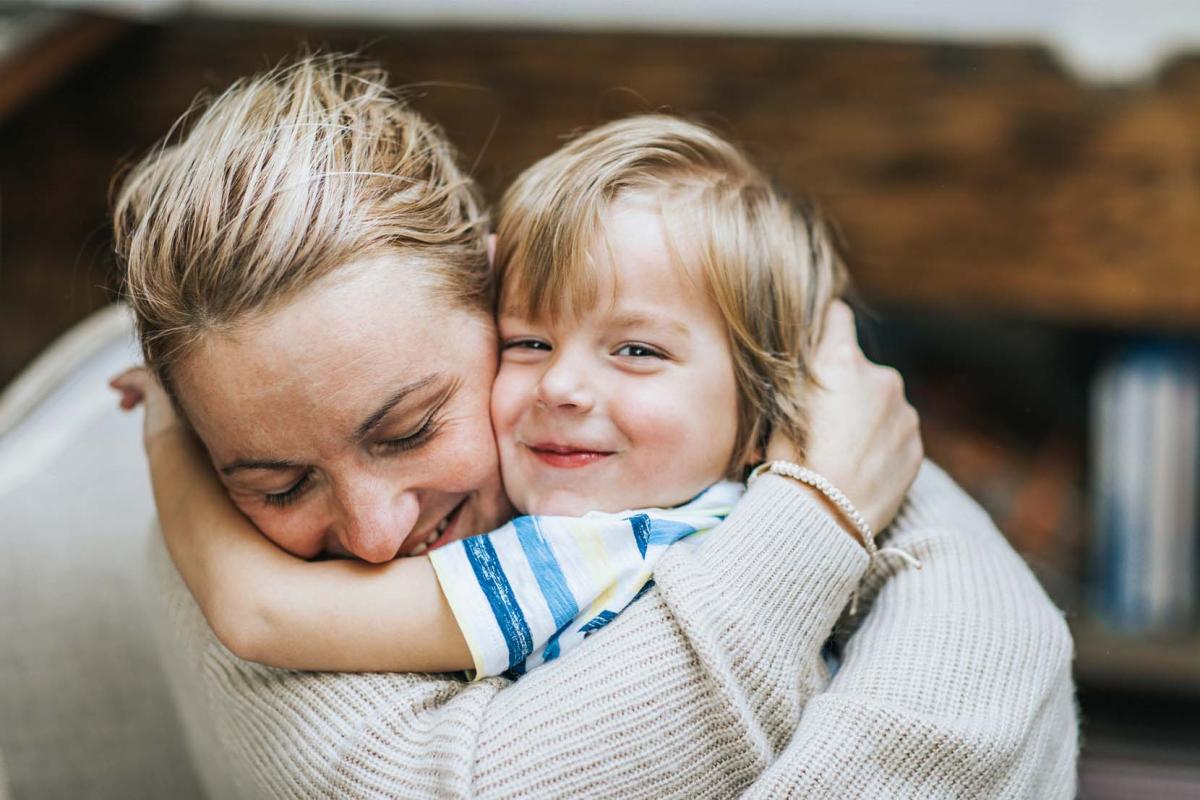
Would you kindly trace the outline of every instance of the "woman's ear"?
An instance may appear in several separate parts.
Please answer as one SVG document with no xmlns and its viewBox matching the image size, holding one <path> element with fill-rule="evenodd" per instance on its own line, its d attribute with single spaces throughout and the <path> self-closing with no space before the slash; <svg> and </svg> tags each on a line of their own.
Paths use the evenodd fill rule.
<svg viewBox="0 0 1200 800">
<path fill-rule="evenodd" d="M 494 267 L 496 244 L 496 233 L 492 233 L 487 236 L 487 252 L 489 267 Z"/>
</svg>

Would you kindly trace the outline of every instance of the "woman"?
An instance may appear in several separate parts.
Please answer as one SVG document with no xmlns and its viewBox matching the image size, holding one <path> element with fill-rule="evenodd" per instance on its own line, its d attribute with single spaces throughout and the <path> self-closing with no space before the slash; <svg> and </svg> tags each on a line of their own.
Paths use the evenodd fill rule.
<svg viewBox="0 0 1200 800">
<path fill-rule="evenodd" d="M 468 685 L 434 677 L 282 673 L 239 661 L 208 639 L 194 639 L 227 757 L 266 793 L 290 796 L 481 795 L 727 796 L 741 792 L 853 795 L 1068 796 L 1073 793 L 1074 721 L 1069 671 L 1070 643 L 1060 617 L 978 508 L 933 467 L 925 467 L 892 529 L 891 540 L 925 562 L 919 575 L 872 561 L 809 490 L 772 475 L 759 480 L 705 548 L 664 558 L 651 592 L 577 650 L 513 685 L 495 679 Z M 224 494 L 272 541 L 295 556 L 346 555 L 377 563 L 408 553 L 434 534 L 449 539 L 489 529 L 506 513 L 486 410 L 495 357 L 485 240 L 486 218 L 439 133 L 384 91 L 382 74 L 346 73 L 338 59 L 315 59 L 239 85 L 213 104 L 180 143 L 154 154 L 133 171 L 116 201 L 117 242 L 146 357 L 200 438 L 222 479 L 157 501 L 174 523 L 199 525 Z M 804 461 L 842 488 L 878 530 L 891 520 L 920 458 L 898 379 L 861 358 L 847 313 L 837 312 L 817 364 L 824 390 L 809 400 L 814 431 Z M 849 597 L 859 587 L 871 610 L 846 646 L 844 663 L 831 682 L 819 654 Z M 157 469 L 169 469 L 172 450 L 155 444 L 180 431 L 147 418 L 147 450 Z M 774 441 L 771 456 L 801 458 L 787 441 Z M 303 483 L 304 503 L 278 502 Z M 252 568 L 221 580 L 254 580 Z"/>
</svg>

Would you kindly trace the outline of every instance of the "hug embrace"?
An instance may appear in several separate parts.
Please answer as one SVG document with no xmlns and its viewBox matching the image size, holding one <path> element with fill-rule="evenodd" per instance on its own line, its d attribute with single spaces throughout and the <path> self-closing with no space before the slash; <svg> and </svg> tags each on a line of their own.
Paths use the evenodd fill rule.
<svg viewBox="0 0 1200 800">
<path fill-rule="evenodd" d="M 568 796 L 631 797 L 1073 797 L 1077 743 L 1069 635 L 1061 616 L 980 508 L 922 455 L 916 419 L 897 373 L 864 359 L 842 294 L 848 278 L 823 221 L 812 209 L 786 200 L 738 148 L 709 129 L 669 115 L 631 116 L 580 135 L 521 174 L 501 199 L 494 222 L 441 132 L 405 105 L 378 69 L 339 56 L 318 56 L 236 83 L 122 178 L 113 212 L 117 246 L 147 366 L 114 378 L 124 408 L 145 405 L 144 435 L 165 549 L 158 557 L 176 674 L 202 688 L 190 711 L 193 745 L 221 763 L 234 792 L 249 796 L 322 797 Z"/>
</svg>

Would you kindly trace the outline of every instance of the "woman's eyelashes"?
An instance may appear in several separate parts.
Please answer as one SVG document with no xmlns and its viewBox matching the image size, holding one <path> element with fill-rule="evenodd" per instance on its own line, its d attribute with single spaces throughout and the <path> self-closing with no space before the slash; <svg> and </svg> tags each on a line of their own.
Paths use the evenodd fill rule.
<svg viewBox="0 0 1200 800">
<path fill-rule="evenodd" d="M 432 412 L 429 416 L 425 417 L 421 424 L 412 432 L 399 437 L 390 438 L 379 442 L 378 447 L 385 452 L 394 453 L 410 451 L 419 447 L 434 437 L 440 428 L 440 424 Z"/>
<path fill-rule="evenodd" d="M 440 406 L 428 414 L 416 429 L 402 436 L 381 440 L 373 446 L 386 455 L 411 451 L 423 446 L 435 437 L 441 428 L 441 422 L 436 413 L 442 408 Z M 293 503 L 310 488 L 312 481 L 312 470 L 308 470 L 294 483 L 288 488 L 280 492 L 268 492 L 261 495 L 266 504 L 279 508 L 285 507 Z"/>
<path fill-rule="evenodd" d="M 277 507 L 283 507 L 288 505 L 295 501 L 308 487 L 311 480 L 311 470 L 305 472 L 292 486 L 282 492 L 272 493 L 265 493 L 263 496 L 264 501 L 269 505 Z"/>
<path fill-rule="evenodd" d="M 456 380 L 445 385 L 434 399 L 421 420 L 414 429 L 400 436 L 383 439 L 375 445 L 385 455 L 409 452 L 421 447 L 433 439 L 441 429 L 442 421 L 449 403 L 458 390 L 460 383 Z"/>
</svg>

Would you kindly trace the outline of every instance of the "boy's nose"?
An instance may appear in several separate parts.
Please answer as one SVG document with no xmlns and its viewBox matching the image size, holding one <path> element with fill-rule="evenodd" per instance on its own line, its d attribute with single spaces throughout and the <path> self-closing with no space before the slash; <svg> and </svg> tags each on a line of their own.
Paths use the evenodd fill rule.
<svg viewBox="0 0 1200 800">
<path fill-rule="evenodd" d="M 548 409 L 557 409 L 581 412 L 589 411 L 594 406 L 594 395 L 590 387 L 586 372 L 578 365 L 564 360 L 560 360 L 551 365 L 542 376 L 537 388 L 537 402 Z"/>
</svg>

